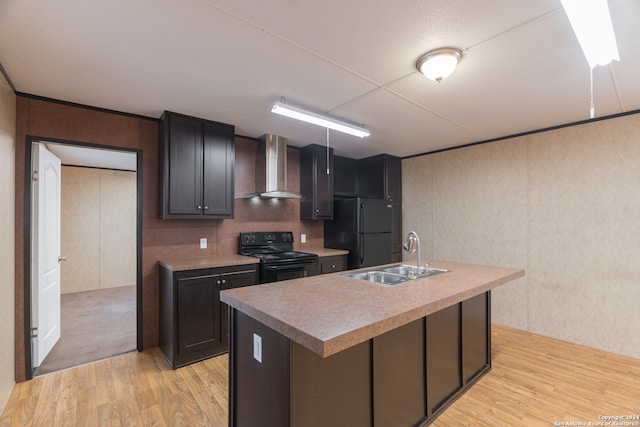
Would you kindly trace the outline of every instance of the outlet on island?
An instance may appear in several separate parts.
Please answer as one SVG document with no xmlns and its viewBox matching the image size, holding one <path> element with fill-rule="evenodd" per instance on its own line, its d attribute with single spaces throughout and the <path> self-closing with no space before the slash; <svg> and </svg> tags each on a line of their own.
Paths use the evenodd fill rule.
<svg viewBox="0 0 640 427">
<path fill-rule="evenodd" d="M 253 336 L 253 355 L 254 359 L 260 363 L 262 363 L 262 337 L 254 333 Z"/>
</svg>

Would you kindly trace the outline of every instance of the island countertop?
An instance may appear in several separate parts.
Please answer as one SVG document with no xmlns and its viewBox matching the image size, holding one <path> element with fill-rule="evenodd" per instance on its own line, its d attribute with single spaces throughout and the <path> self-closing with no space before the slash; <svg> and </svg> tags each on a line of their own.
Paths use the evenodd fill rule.
<svg viewBox="0 0 640 427">
<path fill-rule="evenodd" d="M 448 273 L 418 279 L 392 286 L 384 286 L 341 276 L 345 272 L 328 274 L 221 291 L 221 301 L 253 318 L 292 340 L 323 357 L 327 357 L 425 316 L 483 293 L 510 281 L 524 276 L 524 269 L 434 261 L 430 267 L 448 269 Z"/>
</svg>

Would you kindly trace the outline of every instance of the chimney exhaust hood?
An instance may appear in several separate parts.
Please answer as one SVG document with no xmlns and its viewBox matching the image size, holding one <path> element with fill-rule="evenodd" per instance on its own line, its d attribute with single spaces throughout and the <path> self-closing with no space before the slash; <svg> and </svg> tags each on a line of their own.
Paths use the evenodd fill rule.
<svg viewBox="0 0 640 427">
<path fill-rule="evenodd" d="M 255 172 L 256 180 L 256 192 L 240 197 L 241 198 L 252 198 L 256 197 L 265 198 L 279 198 L 300 199 L 301 195 L 298 193 L 287 191 L 287 146 L 285 138 L 271 134 L 265 134 L 259 139 L 258 144 Z"/>
</svg>

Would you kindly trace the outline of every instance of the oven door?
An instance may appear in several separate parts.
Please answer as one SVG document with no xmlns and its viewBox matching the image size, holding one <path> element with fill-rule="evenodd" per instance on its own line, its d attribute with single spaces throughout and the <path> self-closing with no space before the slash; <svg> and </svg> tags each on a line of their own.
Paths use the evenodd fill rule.
<svg viewBox="0 0 640 427">
<path fill-rule="evenodd" d="M 260 283 L 268 283 L 286 280 L 306 277 L 318 274 L 318 264 L 316 260 L 315 262 L 294 263 L 288 264 L 268 265 L 270 264 L 262 265 L 261 268 Z"/>
</svg>

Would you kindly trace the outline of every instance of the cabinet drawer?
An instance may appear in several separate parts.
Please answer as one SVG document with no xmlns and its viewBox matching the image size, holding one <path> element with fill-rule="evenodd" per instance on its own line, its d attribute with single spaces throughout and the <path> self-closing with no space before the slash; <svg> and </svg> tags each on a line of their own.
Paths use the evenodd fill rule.
<svg viewBox="0 0 640 427">
<path fill-rule="evenodd" d="M 342 271 L 346 269 L 346 256 L 338 256 L 334 257 L 328 257 L 320 259 L 320 266 L 321 274 L 325 274 L 335 272 Z"/>
</svg>

